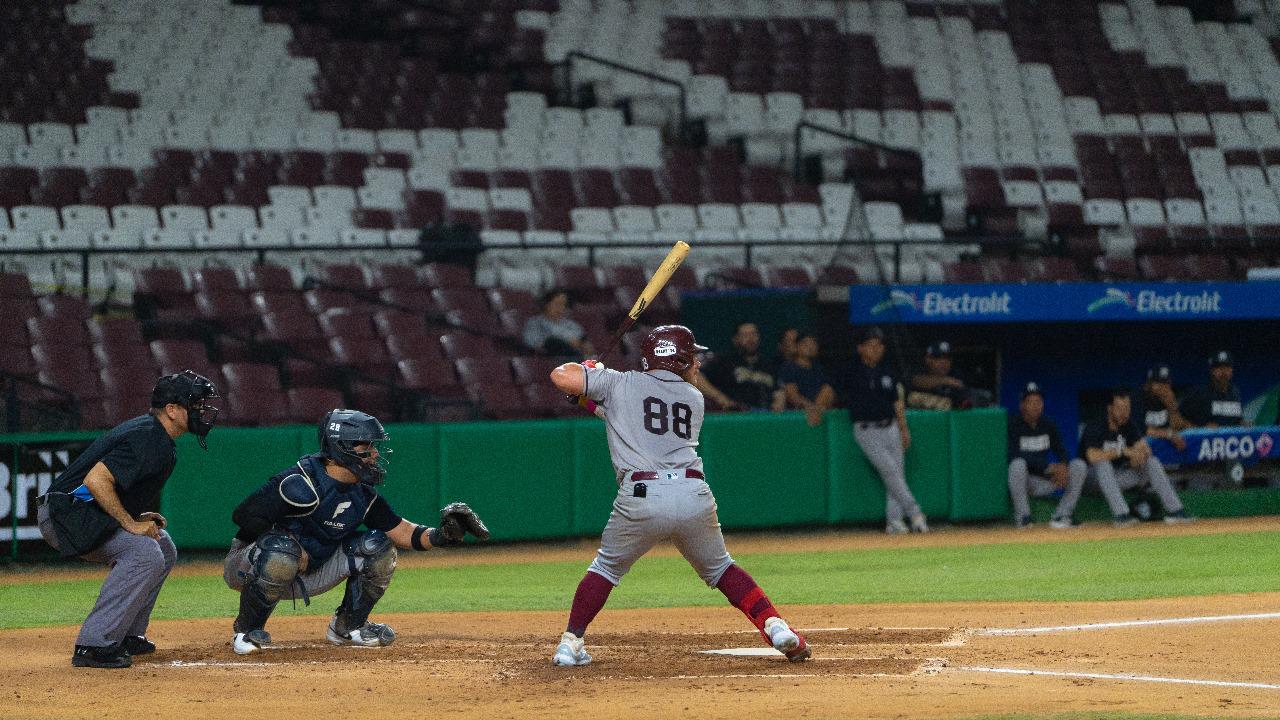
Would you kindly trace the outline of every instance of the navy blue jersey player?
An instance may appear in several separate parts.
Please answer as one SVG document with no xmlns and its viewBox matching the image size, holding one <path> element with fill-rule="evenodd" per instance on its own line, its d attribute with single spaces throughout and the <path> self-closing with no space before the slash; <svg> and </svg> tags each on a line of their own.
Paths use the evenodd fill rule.
<svg viewBox="0 0 1280 720">
<path fill-rule="evenodd" d="M 335 645 L 387 646 L 396 639 L 394 631 L 386 625 L 369 622 L 370 612 L 389 586 L 399 550 L 423 550 L 460 544 L 467 532 L 483 540 L 489 537 L 488 529 L 465 503 L 453 503 L 442 509 L 440 527 L 431 528 L 400 518 L 376 489 L 384 481 L 388 436 L 379 420 L 361 411 L 338 409 L 327 413 L 318 426 L 319 452 L 303 457 L 271 478 L 236 507 L 232 518 L 239 529 L 224 563 L 224 578 L 230 588 L 240 592 L 239 612 L 234 623 L 232 647 L 237 654 L 254 653 L 271 643 L 264 626 L 277 603 L 285 597 L 309 602 L 310 597 L 327 591 L 345 580 L 345 594 L 328 628 L 327 639 Z"/>
</svg>

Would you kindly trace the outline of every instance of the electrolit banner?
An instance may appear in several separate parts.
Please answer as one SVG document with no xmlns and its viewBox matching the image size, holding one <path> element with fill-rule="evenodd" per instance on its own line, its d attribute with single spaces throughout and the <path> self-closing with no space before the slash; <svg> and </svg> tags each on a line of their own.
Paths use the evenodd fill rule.
<svg viewBox="0 0 1280 720">
<path fill-rule="evenodd" d="M 1280 318 L 1280 282 L 1227 283 L 1084 283 L 850 286 L 850 321 L 854 324 L 933 323 L 995 323 L 1061 321 L 1126 321 L 1263 319 Z"/>
</svg>

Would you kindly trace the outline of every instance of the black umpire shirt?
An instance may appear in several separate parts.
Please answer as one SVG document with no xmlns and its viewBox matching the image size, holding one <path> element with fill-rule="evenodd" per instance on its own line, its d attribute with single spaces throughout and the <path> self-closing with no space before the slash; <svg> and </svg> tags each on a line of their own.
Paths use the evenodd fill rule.
<svg viewBox="0 0 1280 720">
<path fill-rule="evenodd" d="M 854 423 L 863 422 L 877 422 L 894 419 L 896 415 L 894 407 L 899 398 L 899 382 L 883 361 L 875 367 L 870 367 L 856 358 L 843 378 L 841 391 L 851 419 Z"/>
<path fill-rule="evenodd" d="M 1043 475 L 1050 463 L 1050 453 L 1054 456 L 1054 462 L 1067 462 L 1069 457 L 1056 424 L 1047 417 L 1040 417 L 1035 426 L 1029 425 L 1020 414 L 1010 416 L 1008 423 L 1008 458 L 1010 462 L 1018 457 L 1026 461 L 1029 473 Z"/>
<path fill-rule="evenodd" d="M 158 419 L 148 414 L 125 421 L 98 438 L 67 467 L 50 485 L 50 491 L 71 494 L 85 500 L 94 499 L 83 482 L 88 473 L 98 462 L 102 462 L 115 479 L 115 490 L 126 512 L 135 518 L 142 513 L 159 510 L 161 490 L 176 465 L 176 446 Z"/>
<path fill-rule="evenodd" d="M 1211 384 L 1195 388 L 1181 403 L 1180 410 L 1183 416 L 1195 426 L 1204 426 L 1212 423 L 1223 426 L 1237 426 L 1242 424 L 1243 418 L 1241 395 L 1235 384 L 1230 384 L 1225 392 L 1219 392 Z"/>
<path fill-rule="evenodd" d="M 730 398 L 751 408 L 770 409 L 776 385 L 772 364 L 759 355 L 750 361 L 735 350 L 730 353 L 716 357 L 703 368 L 702 372 L 712 384 Z"/>
<path fill-rule="evenodd" d="M 1111 430 L 1106 418 L 1101 418 L 1086 425 L 1080 439 L 1079 457 L 1088 461 L 1087 450 L 1091 448 L 1100 449 L 1106 451 L 1123 450 L 1129 447 L 1142 438 L 1144 434 L 1132 419 L 1117 430 Z M 1111 461 L 1114 468 L 1119 469 L 1130 467 L 1129 459 L 1126 455 Z"/>
</svg>

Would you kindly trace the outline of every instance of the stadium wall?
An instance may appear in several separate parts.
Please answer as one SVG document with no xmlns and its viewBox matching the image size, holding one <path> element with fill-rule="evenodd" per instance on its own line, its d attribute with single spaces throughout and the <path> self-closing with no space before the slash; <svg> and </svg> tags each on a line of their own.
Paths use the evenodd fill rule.
<svg viewBox="0 0 1280 720">
<path fill-rule="evenodd" d="M 602 423 L 592 417 L 561 420 L 389 425 L 393 451 L 384 492 L 399 513 L 414 521 L 432 522 L 439 507 L 449 500 L 467 500 L 482 513 L 498 540 L 523 540 L 597 535 L 607 521 L 615 487 Z M 727 529 L 770 528 L 880 522 L 884 517 L 884 487 L 854 442 L 847 414 L 833 410 L 818 428 L 808 428 L 801 413 L 719 415 L 708 417 L 700 440 L 709 481 L 717 495 L 721 521 Z M 224 548 L 234 533 L 230 511 L 253 488 L 315 447 L 315 430 L 307 425 L 265 428 L 217 428 L 210 437 L 210 451 L 202 452 L 190 437 L 179 438 L 179 462 L 165 492 L 161 508 L 176 542 L 183 548 Z M 956 413 L 908 412 L 914 442 L 907 456 L 908 480 L 927 514 L 936 519 L 975 520 L 1006 517 L 1008 508 L 1005 479 L 1005 413 L 997 409 Z M 22 507 L 34 508 L 35 497 L 57 470 L 66 460 L 85 447 L 95 433 L 0 435 L 6 505 L 17 510 L 14 494 L 22 489 Z M 7 531 L 15 517 L 11 511 L 1 521 Z M 34 524 L 34 510 L 30 510 L 19 522 Z"/>
</svg>

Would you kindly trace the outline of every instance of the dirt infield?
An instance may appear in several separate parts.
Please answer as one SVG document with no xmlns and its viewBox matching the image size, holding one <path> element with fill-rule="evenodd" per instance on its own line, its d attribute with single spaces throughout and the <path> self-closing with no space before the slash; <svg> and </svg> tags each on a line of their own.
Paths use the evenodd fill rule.
<svg viewBox="0 0 1280 720">
<path fill-rule="evenodd" d="M 155 623 L 150 634 L 162 648 L 125 671 L 72 670 L 68 658 L 76 629 L 66 627 L 0 632 L 0 718 L 199 718 L 463 716 L 474 718 L 623 717 L 670 718 L 683 717 L 948 718 L 1000 713 L 1141 712 L 1240 717 L 1280 716 L 1280 670 L 1274 660 L 1280 641 L 1280 593 L 1097 603 L 956 603 L 893 605 L 796 606 L 786 613 L 795 626 L 807 628 L 815 659 L 790 665 L 780 657 L 709 654 L 701 651 L 764 648 L 761 639 L 732 607 L 603 611 L 587 640 L 596 662 L 584 668 L 553 668 L 548 660 L 564 621 L 564 612 L 380 615 L 400 633 L 398 643 L 386 649 L 333 648 L 323 641 L 326 617 L 283 616 L 271 622 L 276 649 L 243 658 L 229 652 L 229 619 Z M 1037 538 L 1039 533 L 953 532 L 911 541 L 960 544 Z M 508 562 L 523 549 L 503 548 L 467 556 L 474 562 Z M 854 533 L 841 543 L 879 546 L 885 539 Z M 1254 527 L 1229 524 L 1231 530 L 1276 529 L 1275 520 Z M 552 550 L 581 558 L 583 550 L 576 545 Z M 831 550 L 835 534 L 816 541 Z M 1153 528 L 1149 532 L 1187 532 L 1192 530 Z M 739 553 L 750 542 L 730 542 Z M 776 535 L 768 549 L 781 550 Z"/>
</svg>

